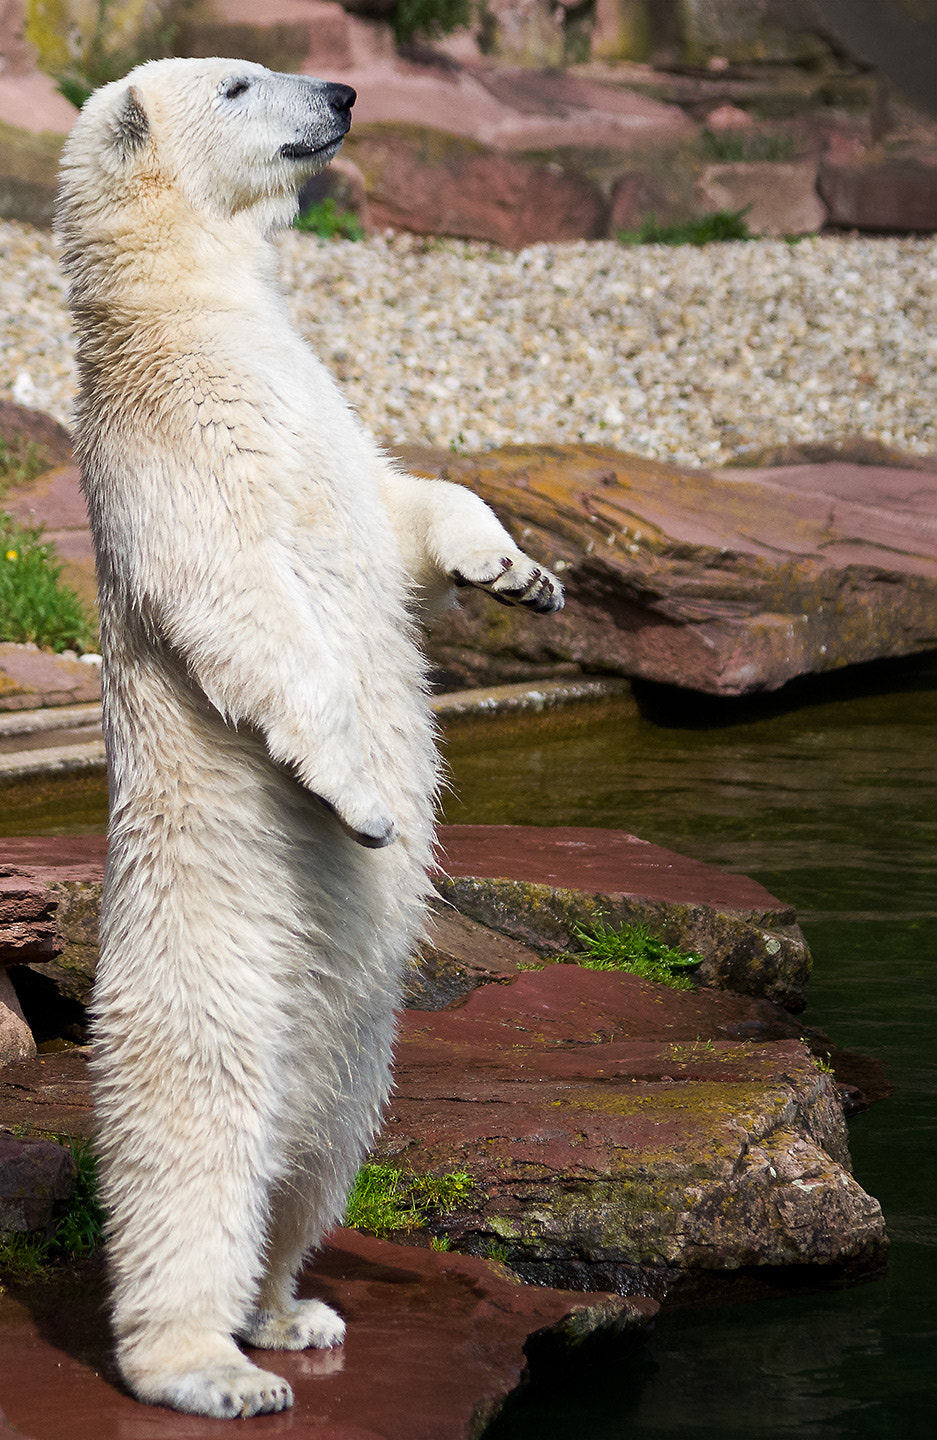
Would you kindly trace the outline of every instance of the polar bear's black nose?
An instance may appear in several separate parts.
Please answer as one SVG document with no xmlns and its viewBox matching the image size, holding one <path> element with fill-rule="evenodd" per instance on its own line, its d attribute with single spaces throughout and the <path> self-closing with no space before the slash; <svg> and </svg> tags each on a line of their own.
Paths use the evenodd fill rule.
<svg viewBox="0 0 937 1440">
<path fill-rule="evenodd" d="M 348 117 L 357 97 L 356 92 L 352 87 L 343 84 L 330 82 L 327 86 L 325 94 L 327 100 L 334 112 L 338 115 Z"/>
</svg>

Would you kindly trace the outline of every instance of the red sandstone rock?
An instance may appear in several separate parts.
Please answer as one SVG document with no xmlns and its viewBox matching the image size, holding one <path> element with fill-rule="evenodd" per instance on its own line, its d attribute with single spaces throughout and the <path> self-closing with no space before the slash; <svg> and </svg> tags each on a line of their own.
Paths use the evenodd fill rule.
<svg viewBox="0 0 937 1440">
<path fill-rule="evenodd" d="M 64 706 L 91 702 L 100 698 L 100 668 L 60 655 L 54 655 L 31 646 L 0 642 L 0 711 L 22 710 L 48 706 Z"/>
<path fill-rule="evenodd" d="M 466 593 L 462 609 L 446 616 L 429 637 L 432 659 L 464 684 L 483 685 L 569 673 L 570 666 L 656 680 L 715 695 L 777 688 L 793 678 L 875 658 L 914 653 L 937 646 L 937 516 L 933 488 L 912 468 L 841 461 L 775 467 L 767 470 L 685 471 L 592 446 L 528 447 L 459 458 L 410 446 L 400 452 L 404 462 L 423 474 L 446 474 L 479 490 L 511 524 L 524 531 L 547 564 L 559 562 L 571 601 L 547 629 L 520 612 L 505 612 L 493 628 L 481 601 Z M 77 472 L 61 470 L 11 499 L 47 525 L 64 551 L 90 567 L 90 545 L 85 529 L 67 528 L 81 516 Z M 59 694 L 58 704 L 97 693 L 96 676 L 32 679 L 22 669 L 38 663 L 19 656 L 4 708 L 47 702 L 34 696 Z M 453 206 L 465 206 L 507 234 L 519 215 L 505 190 L 501 212 L 476 172 L 481 189 L 452 198 Z M 414 164 L 437 216 L 446 192 L 432 193 L 431 173 L 413 150 Z M 531 181 L 531 204 L 542 205 L 542 195 Z M 383 142 L 376 142 L 375 165 L 379 169 Z M 460 152 L 471 171 L 474 151 Z"/>
<path fill-rule="evenodd" d="M 587 180 L 556 168 L 504 155 L 462 139 L 419 127 L 359 126 L 345 143 L 348 153 L 365 176 L 372 223 L 427 234 L 444 234 L 491 241 L 513 249 L 535 242 L 593 238 L 604 233 L 606 203 Z"/>
<path fill-rule="evenodd" d="M 507 66 L 418 63 L 399 57 L 389 57 L 362 68 L 342 69 L 329 77 L 353 85 L 358 94 L 355 110 L 355 124 L 419 125 L 502 149 L 517 151 L 585 145 L 597 150 L 630 152 L 657 148 L 694 137 L 699 128 L 677 105 L 665 104 L 627 88 L 560 71 L 541 71 Z"/>
<path fill-rule="evenodd" d="M 0 73 L 0 122 L 34 133 L 50 133 L 64 135 L 69 132 L 78 113 L 77 108 L 60 94 L 53 79 L 36 70 L 21 74 Z"/>
<path fill-rule="evenodd" d="M 421 1175 L 464 1169 L 477 1181 L 473 1195 L 450 1212 L 433 1217 L 431 1230 L 478 1254 L 497 1244 L 525 1280 L 681 1298 L 764 1292 L 809 1264 L 819 1285 L 864 1276 L 882 1266 L 885 1241 L 880 1207 L 851 1178 L 841 1109 L 835 1091 L 797 1040 L 747 1045 L 697 1037 L 720 1031 L 739 997 L 670 992 L 632 976 L 559 965 L 474 992 L 459 1008 L 430 1015 L 408 1012 L 401 1031 L 391 1109 L 376 1150 L 377 1156 Z"/>
<path fill-rule="evenodd" d="M 10 401 L 0 400 L 0 436 L 8 443 L 19 441 L 32 441 L 41 448 L 51 466 L 69 465 L 72 459 L 71 440 L 68 431 L 54 419 L 40 412 Z"/>
<path fill-rule="evenodd" d="M 176 53 L 191 56 L 228 55 L 256 61 L 276 70 L 300 71 L 308 68 L 309 72 L 335 78 L 332 72 L 353 63 L 351 20 L 341 5 L 331 0 L 265 0 L 262 7 L 253 0 L 213 0 L 210 5 L 200 7 L 193 16 L 184 12 L 175 40 Z"/>
<path fill-rule="evenodd" d="M 469 1257 L 399 1246 L 339 1229 L 301 1281 L 301 1294 L 317 1296 L 336 1306 L 349 1323 L 346 1344 L 334 1351 L 279 1352 L 265 1361 L 292 1384 L 296 1404 L 286 1415 L 255 1417 L 250 1430 L 260 1436 L 290 1434 L 314 1440 L 471 1440 L 524 1374 L 526 1343 L 532 1371 L 579 1358 L 586 1364 L 597 1349 L 608 1365 L 638 1340 L 658 1307 L 644 1298 L 574 1294 L 511 1283 L 500 1266 Z M 115 1382 L 99 1272 L 90 1271 L 71 1281 L 66 1275 L 21 1297 L 0 1296 L 0 1361 L 7 1419 L 42 1440 L 123 1440 L 134 1434 L 153 1440 L 204 1440 L 222 1433 L 218 1423 L 136 1403 Z"/>
<path fill-rule="evenodd" d="M 0 845 L 0 965 L 41 965 L 44 973 L 64 995 L 83 1004 L 87 1002 L 96 967 L 98 948 L 98 924 L 106 844 L 106 837 L 94 835 L 53 839 L 6 839 Z"/>
<path fill-rule="evenodd" d="M 493 627 L 471 595 L 436 626 L 428 642 L 433 661 L 465 685 L 482 685 L 567 674 L 571 663 L 593 672 L 635 676 L 720 696 L 776 689 L 795 677 L 874 659 L 918 653 L 937 647 L 937 508 L 934 488 L 918 470 L 838 463 L 747 471 L 683 470 L 592 446 L 517 447 L 446 460 L 412 446 L 401 452 L 410 468 L 467 484 L 483 495 L 535 555 L 563 575 L 568 603 L 547 629 L 514 612 L 506 612 Z"/>
<path fill-rule="evenodd" d="M 705 904 L 723 908 L 759 912 L 777 909 L 790 919 L 794 912 L 751 878 L 723 871 L 642 840 L 623 831 L 591 828 L 496 825 L 445 825 L 439 830 L 439 867 L 447 877 L 504 877 L 512 880 L 586 892 L 628 893 L 680 904 Z"/>
<path fill-rule="evenodd" d="M 96 595 L 95 562 L 84 497 L 80 489 L 80 473 L 76 466 L 66 465 L 46 472 L 28 485 L 15 488 L 5 497 L 4 504 L 16 520 L 25 525 L 44 527 L 44 538 L 54 545 L 57 555 L 63 562 L 63 580 L 79 593 L 86 602 L 94 602 Z"/>
<path fill-rule="evenodd" d="M 704 957 L 695 975 L 703 984 L 765 997 L 793 1009 L 803 1009 L 811 956 L 792 910 L 748 878 L 732 876 L 617 831 L 577 828 L 444 826 L 440 838 L 444 875 L 435 881 L 442 895 L 466 915 L 550 956 L 583 949 L 576 928 L 598 920 L 614 924 L 642 924 L 669 944 Z"/>
<path fill-rule="evenodd" d="M 0 1066 L 34 1056 L 36 1052 L 35 1042 L 16 993 L 5 969 L 0 966 Z"/>
<path fill-rule="evenodd" d="M 436 902 L 432 909 L 427 937 L 421 945 L 418 965 L 408 977 L 404 1003 L 407 1007 L 419 1010 L 439 1010 L 481 985 L 513 977 L 521 967 L 538 964 L 541 958 L 536 951 L 473 920 L 446 905 Z"/>
<path fill-rule="evenodd" d="M 56 1212 L 71 1193 L 73 1182 L 73 1165 L 70 1151 L 66 1146 L 39 1139 L 20 1139 L 0 1133 L 0 1237 L 13 1232 L 21 1233 L 47 1229 Z"/>
<path fill-rule="evenodd" d="M 820 163 L 819 190 L 828 208 L 830 223 L 842 227 L 878 231 L 937 231 L 937 155 L 932 148 L 894 153 L 884 149 L 876 149 L 851 159 L 829 156 Z"/>
<path fill-rule="evenodd" d="M 813 233 L 821 229 L 826 220 L 826 209 L 817 192 L 817 164 L 812 160 L 791 162 L 730 163 L 707 166 L 697 183 L 696 194 L 699 209 L 704 212 L 746 210 L 745 220 L 752 234 L 762 236 L 796 235 Z"/>
<path fill-rule="evenodd" d="M 428 999 L 452 998 L 485 979 L 509 974 L 531 958 L 524 946 L 553 954 L 578 947 L 573 928 L 600 914 L 612 920 L 646 922 L 666 940 L 705 956 L 699 972 L 704 981 L 802 1007 L 810 956 L 792 910 L 749 878 L 731 875 L 617 831 L 568 828 L 444 826 L 439 831 L 441 873 L 436 886 L 469 921 L 450 919 L 431 942 Z M 0 963 L 44 962 L 58 985 L 71 998 L 86 1002 L 94 974 L 97 952 L 97 923 L 105 848 L 104 836 L 66 839 L 11 839 L 0 842 Z M 469 923 L 473 920 L 487 928 L 487 938 Z"/>
<path fill-rule="evenodd" d="M 0 1127 L 23 1127 L 30 1132 L 62 1134 L 77 1138 L 90 1138 L 92 1131 L 92 1106 L 87 1064 L 88 1052 L 78 1048 L 11 1063 L 0 1068 Z"/>
<path fill-rule="evenodd" d="M 694 138 L 699 128 L 679 107 L 661 102 L 619 85 L 610 85 L 584 75 L 563 71 L 508 67 L 477 66 L 472 72 L 486 91 L 502 103 L 506 111 L 501 121 L 480 130 L 478 138 L 503 149 L 528 150 L 581 145 L 604 151 L 645 151 Z"/>
<path fill-rule="evenodd" d="M 707 114 L 706 121 L 707 128 L 716 133 L 728 133 L 753 129 L 754 123 L 751 114 L 728 102 L 723 102 Z"/>
</svg>

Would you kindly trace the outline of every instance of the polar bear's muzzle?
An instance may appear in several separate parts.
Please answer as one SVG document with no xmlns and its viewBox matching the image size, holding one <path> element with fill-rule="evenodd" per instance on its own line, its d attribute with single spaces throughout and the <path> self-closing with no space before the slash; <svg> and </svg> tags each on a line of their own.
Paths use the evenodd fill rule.
<svg viewBox="0 0 937 1440">
<path fill-rule="evenodd" d="M 315 133 L 304 139 L 286 143 L 280 149 L 280 156 L 290 160 L 303 160 L 312 158 L 338 145 L 351 127 L 351 110 L 357 98 L 356 91 L 351 87 L 343 84 L 330 82 L 314 82 L 316 86 L 316 100 L 325 105 L 334 124 L 334 132 L 325 139 L 321 139 L 321 122 L 317 123 Z"/>
</svg>

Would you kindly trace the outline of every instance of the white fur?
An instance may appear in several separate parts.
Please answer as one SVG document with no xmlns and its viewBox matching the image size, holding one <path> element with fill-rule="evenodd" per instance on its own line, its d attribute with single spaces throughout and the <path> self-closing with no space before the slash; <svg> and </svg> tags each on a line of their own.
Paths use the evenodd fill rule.
<svg viewBox="0 0 937 1440">
<path fill-rule="evenodd" d="M 437 763 L 411 609 L 444 604 L 454 582 L 479 584 L 499 598 L 548 610 L 562 602 L 559 585 L 522 555 L 487 507 L 465 489 L 396 472 L 362 430 L 322 366 L 290 327 L 275 282 L 270 233 L 292 215 L 298 183 L 334 153 L 346 127 L 324 84 L 230 60 L 175 60 L 150 63 L 90 98 L 65 148 L 58 222 L 78 338 L 81 382 L 76 439 L 98 558 L 111 823 L 95 1004 L 94 1069 L 104 1199 L 109 1213 L 114 1325 L 122 1375 L 139 1398 L 221 1418 L 282 1409 L 292 1401 L 288 1384 L 248 1362 L 232 1337 L 269 1349 L 340 1344 L 345 1325 L 321 1302 L 295 1300 L 295 1277 L 305 1254 L 343 1212 L 347 1189 L 378 1123 L 387 1088 L 400 976 L 422 928 Z"/>
</svg>

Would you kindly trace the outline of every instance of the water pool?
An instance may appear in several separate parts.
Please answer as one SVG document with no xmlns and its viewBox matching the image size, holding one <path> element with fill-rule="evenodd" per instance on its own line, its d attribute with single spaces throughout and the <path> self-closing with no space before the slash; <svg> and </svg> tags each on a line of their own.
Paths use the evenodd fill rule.
<svg viewBox="0 0 937 1440">
<path fill-rule="evenodd" d="M 589 1377 L 564 1389 L 535 1391 L 493 1427 L 485 1440 L 603 1440 L 795 1437 L 799 1440 L 916 1440 L 937 1433 L 937 1202 L 937 705 L 937 668 L 928 666 L 863 673 L 848 683 L 809 688 L 768 706 L 744 708 L 669 696 L 659 724 L 625 700 L 486 729 L 476 722 L 450 732 L 446 749 L 455 787 L 445 809 L 449 822 L 612 825 L 706 861 L 751 875 L 796 907 L 815 959 L 804 1020 L 829 1032 L 838 1044 L 882 1059 L 896 1093 L 849 1123 L 856 1177 L 883 1204 L 892 1245 L 887 1278 L 849 1290 L 663 1315 L 646 1347 L 615 1376 Z"/>
</svg>

